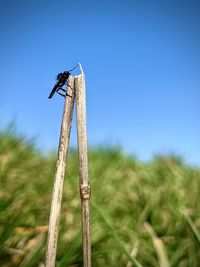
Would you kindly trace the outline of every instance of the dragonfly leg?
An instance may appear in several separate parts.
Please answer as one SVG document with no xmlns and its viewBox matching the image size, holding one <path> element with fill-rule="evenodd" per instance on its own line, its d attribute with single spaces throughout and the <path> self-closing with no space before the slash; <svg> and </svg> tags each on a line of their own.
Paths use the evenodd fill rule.
<svg viewBox="0 0 200 267">
<path fill-rule="evenodd" d="M 66 90 L 62 88 L 59 89 L 66 93 Z"/>
<path fill-rule="evenodd" d="M 68 96 L 71 97 L 68 93 L 65 92 L 67 91 L 62 88 L 59 88 L 56 92 L 60 95 L 64 97 Z M 60 90 L 64 92 L 66 93 L 64 94 L 58 91 Z"/>
<path fill-rule="evenodd" d="M 66 87 L 70 87 L 72 89 L 71 85 L 67 84 L 69 83 L 67 82 L 64 84 L 68 86 Z"/>
<path fill-rule="evenodd" d="M 61 93 L 57 91 L 58 94 L 64 97 L 67 95 Z"/>
</svg>

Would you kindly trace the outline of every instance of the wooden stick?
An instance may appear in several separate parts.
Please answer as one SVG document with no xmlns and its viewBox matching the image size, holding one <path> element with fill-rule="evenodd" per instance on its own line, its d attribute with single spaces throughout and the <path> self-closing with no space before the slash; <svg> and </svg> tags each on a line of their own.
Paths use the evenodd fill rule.
<svg viewBox="0 0 200 267">
<path fill-rule="evenodd" d="M 57 161 L 55 177 L 52 198 L 49 225 L 47 243 L 46 255 L 45 264 L 46 267 L 54 267 L 56 259 L 57 239 L 58 236 L 59 222 L 61 205 L 63 189 L 63 184 L 65 172 L 67 154 L 68 152 L 69 142 L 71 127 L 74 104 L 75 95 L 74 90 L 74 79 L 71 75 L 68 80 L 69 85 L 68 89 L 68 93 L 72 97 L 66 97 L 65 102 L 62 120 L 58 152 L 58 157 Z"/>
<path fill-rule="evenodd" d="M 75 83 L 76 105 L 77 129 L 78 147 L 79 165 L 80 187 L 80 193 L 82 205 L 82 228 L 83 250 L 83 255 L 84 267 L 91 267 L 91 252 L 90 229 L 89 210 L 90 190 L 90 186 L 88 174 L 88 165 L 87 142 L 86 119 L 86 106 L 85 83 L 85 77 L 82 71 L 81 64 L 80 67 L 82 74 L 75 77 Z"/>
</svg>

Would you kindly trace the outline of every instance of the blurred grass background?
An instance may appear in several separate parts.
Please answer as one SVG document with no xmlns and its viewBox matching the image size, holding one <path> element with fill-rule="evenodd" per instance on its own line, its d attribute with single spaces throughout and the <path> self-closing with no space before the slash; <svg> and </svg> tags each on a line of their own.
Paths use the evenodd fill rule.
<svg viewBox="0 0 200 267">
<path fill-rule="evenodd" d="M 135 157 L 125 155 L 119 148 L 100 148 L 89 151 L 89 170 L 92 191 L 91 210 L 92 261 L 94 267 L 103 266 L 156 266 L 165 267 L 172 266 L 187 267 L 200 267 L 200 207 L 199 203 L 200 175 L 200 168 L 189 166 L 180 158 L 175 156 L 156 156 L 148 163 L 139 162 Z M 11 267 L 44 266 L 45 245 L 50 207 L 51 195 L 55 170 L 56 158 L 56 153 L 42 154 L 35 148 L 34 143 L 29 141 L 10 130 L 0 131 L 0 267 Z M 71 150 L 67 164 L 67 170 L 64 188 L 57 256 L 57 266 L 61 267 L 68 266 L 82 266 L 81 220 L 79 190 L 78 161 L 76 150 Z"/>
</svg>

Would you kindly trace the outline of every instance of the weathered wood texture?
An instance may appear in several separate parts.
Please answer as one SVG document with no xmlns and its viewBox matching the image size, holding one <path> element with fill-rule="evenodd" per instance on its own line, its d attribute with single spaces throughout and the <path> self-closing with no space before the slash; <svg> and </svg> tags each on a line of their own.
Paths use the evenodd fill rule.
<svg viewBox="0 0 200 267">
<path fill-rule="evenodd" d="M 90 190 L 90 186 L 88 172 L 88 160 L 87 141 L 86 118 L 86 105 L 85 82 L 85 77 L 83 73 L 75 77 L 75 83 L 76 105 L 77 128 L 78 148 L 79 165 L 80 187 L 80 193 L 82 205 L 82 231 L 83 247 L 83 251 L 84 267 L 91 267 L 91 252 L 90 229 L 89 210 Z"/>
<path fill-rule="evenodd" d="M 71 130 L 72 117 L 74 105 L 75 96 L 74 89 L 74 77 L 70 76 L 68 81 L 69 85 L 68 89 L 68 93 L 72 97 L 66 97 L 63 114 L 62 121 L 60 137 L 59 143 L 58 154 L 54 184 L 52 198 L 50 215 L 49 224 L 46 255 L 45 264 L 46 267 L 55 267 L 56 256 L 57 242 L 59 227 L 59 222 L 61 205 L 63 189 L 63 184 L 65 172 L 67 155 L 68 151 L 70 134 Z"/>
</svg>

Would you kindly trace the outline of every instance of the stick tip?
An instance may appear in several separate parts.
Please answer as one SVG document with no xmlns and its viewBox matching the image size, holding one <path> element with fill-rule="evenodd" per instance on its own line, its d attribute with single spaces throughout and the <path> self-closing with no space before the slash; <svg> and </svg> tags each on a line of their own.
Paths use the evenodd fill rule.
<svg viewBox="0 0 200 267">
<path fill-rule="evenodd" d="M 83 69 L 81 63 L 78 63 L 80 70 L 82 75 L 84 75 Z"/>
</svg>

